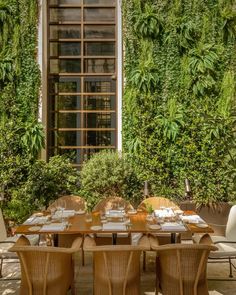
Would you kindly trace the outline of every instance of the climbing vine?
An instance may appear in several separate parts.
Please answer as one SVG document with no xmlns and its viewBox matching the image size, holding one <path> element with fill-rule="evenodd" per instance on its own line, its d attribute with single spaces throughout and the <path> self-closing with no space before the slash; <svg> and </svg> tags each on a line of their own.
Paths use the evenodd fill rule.
<svg viewBox="0 0 236 295">
<path fill-rule="evenodd" d="M 123 148 L 129 155 L 141 180 L 149 180 L 154 194 L 180 199 L 184 194 L 184 179 L 189 177 L 195 201 L 201 204 L 220 201 L 236 200 L 235 171 L 235 146 L 236 115 L 235 111 L 236 37 L 236 8 L 235 1 L 227 0 L 210 0 L 206 1 L 186 0 L 165 1 L 161 0 L 124 0 L 123 5 L 123 28 L 125 52 L 124 60 L 125 78 L 125 87 L 123 103 Z"/>
</svg>

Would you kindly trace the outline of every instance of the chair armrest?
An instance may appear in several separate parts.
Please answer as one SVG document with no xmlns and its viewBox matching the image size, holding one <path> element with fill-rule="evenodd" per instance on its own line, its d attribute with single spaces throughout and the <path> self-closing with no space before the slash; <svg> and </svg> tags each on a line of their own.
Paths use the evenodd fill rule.
<svg viewBox="0 0 236 295">
<path fill-rule="evenodd" d="M 233 244 L 231 243 L 235 244 L 236 244 L 236 241 L 230 241 L 226 240 L 228 241 L 223 240 L 221 241 L 217 241 L 213 243 L 216 244 L 222 243 L 227 244 L 227 243 L 230 244 L 228 243 Z"/>
<path fill-rule="evenodd" d="M 14 241 L 0 241 L 0 244 L 9 244 L 9 243 L 13 244 L 17 243 Z"/>
<path fill-rule="evenodd" d="M 94 239 L 89 236 L 86 236 L 84 240 L 83 249 L 86 251 L 93 251 L 96 247 L 96 243 Z"/>
<path fill-rule="evenodd" d="M 72 244 L 71 249 L 72 250 L 76 250 L 74 252 L 78 251 L 81 247 L 82 243 L 82 237 L 79 237 L 75 239 Z"/>
<path fill-rule="evenodd" d="M 29 251 L 33 252 L 34 251 L 38 252 L 53 253 L 64 253 L 71 254 L 79 250 L 81 246 L 82 242 L 82 238 L 80 237 L 78 237 L 73 243 L 71 248 L 56 247 L 52 247 L 44 246 L 43 247 L 37 246 L 22 245 L 17 245 L 17 243 L 16 243 L 8 250 L 11 252 L 17 252 L 21 251 L 24 252 Z"/>
<path fill-rule="evenodd" d="M 144 251 L 147 251 L 151 249 L 150 242 L 149 238 L 145 235 L 143 236 L 142 236 L 138 242 L 137 246 L 142 247 Z"/>
<path fill-rule="evenodd" d="M 155 250 L 158 249 L 159 245 L 159 241 L 158 238 L 151 235 L 149 235 L 149 238 L 151 249 Z"/>
</svg>

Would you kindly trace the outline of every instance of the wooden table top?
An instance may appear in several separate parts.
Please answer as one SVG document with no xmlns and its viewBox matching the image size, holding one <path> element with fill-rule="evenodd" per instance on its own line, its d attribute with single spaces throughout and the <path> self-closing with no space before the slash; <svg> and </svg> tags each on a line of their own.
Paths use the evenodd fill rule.
<svg viewBox="0 0 236 295">
<path fill-rule="evenodd" d="M 154 233 L 162 232 L 162 233 L 166 232 L 170 233 L 177 232 L 184 232 L 180 230 L 167 230 L 157 229 L 153 230 L 149 228 L 146 218 L 147 214 L 142 212 L 139 212 L 135 214 L 129 214 L 130 224 L 126 226 L 126 230 L 103 230 L 102 225 L 100 219 L 100 215 L 96 213 L 92 214 L 92 222 L 86 222 L 85 214 L 75 215 L 67 219 L 69 224 L 69 225 L 65 230 L 61 231 L 54 231 L 56 230 L 48 231 L 44 231 L 39 224 L 39 226 L 34 224 L 28 225 L 23 224 L 17 227 L 15 234 L 26 234 L 24 235 L 33 234 L 43 233 L 60 234 L 76 234 L 80 233 L 81 234 L 102 233 L 106 232 L 107 233 L 125 232 L 130 233 Z M 201 228 L 195 224 L 189 223 L 185 223 L 186 231 L 189 231 L 193 233 L 212 233 L 214 232 L 211 227 Z M 100 226 L 100 229 L 92 230 L 90 226 Z M 187 215 L 194 214 L 194 212 L 189 212 L 183 213 Z M 38 229 L 33 231 L 32 228 Z"/>
</svg>

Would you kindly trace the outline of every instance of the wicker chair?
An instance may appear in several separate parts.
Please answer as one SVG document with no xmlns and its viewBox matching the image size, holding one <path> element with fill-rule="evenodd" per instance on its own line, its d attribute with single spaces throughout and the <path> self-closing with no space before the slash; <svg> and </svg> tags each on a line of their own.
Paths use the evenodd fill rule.
<svg viewBox="0 0 236 295">
<path fill-rule="evenodd" d="M 72 287 L 74 270 L 73 267 L 72 254 L 80 250 L 82 238 L 77 238 L 73 243 L 72 248 L 43 247 L 35 246 L 30 246 L 28 239 L 22 236 L 9 251 L 16 252 L 19 257 L 21 265 L 21 278 L 20 295 L 66 295 L 69 288 Z"/>
<path fill-rule="evenodd" d="M 51 210 L 53 208 L 60 207 L 64 207 L 65 209 L 72 210 L 76 210 L 76 211 L 80 210 L 84 210 L 85 208 L 85 203 L 84 199 L 78 196 L 72 195 L 67 195 L 61 197 L 56 200 L 51 204 L 49 206 L 47 209 L 47 210 Z"/>
<path fill-rule="evenodd" d="M 127 201 L 120 197 L 109 197 L 105 199 L 103 199 L 94 207 L 93 211 L 100 211 L 104 212 L 105 210 L 114 209 L 118 209 L 119 207 L 123 207 L 125 211 L 128 211 L 133 209 L 133 206 Z"/>
<path fill-rule="evenodd" d="M 47 209 L 47 211 L 49 211 L 53 208 L 62 207 L 68 210 L 73 210 L 77 211 L 81 210 L 85 210 L 85 200 L 82 198 L 78 196 L 72 195 L 66 195 L 57 199 L 52 203 L 50 205 Z M 58 234 L 58 239 L 57 243 L 59 247 L 71 247 L 73 241 L 78 237 L 82 235 L 78 234 L 69 234 L 71 235 L 65 234 Z M 81 247 L 82 255 L 82 265 L 84 265 L 84 254 L 82 249 Z M 50 236 L 48 236 L 48 237 L 50 241 Z"/>
<path fill-rule="evenodd" d="M 206 245 L 182 244 L 176 244 L 159 246 L 158 241 L 156 237 L 150 237 L 151 248 L 157 251 L 157 255 L 156 274 L 157 278 L 156 283 L 156 293 L 157 295 L 159 290 L 163 295 L 209 295 L 208 290 L 206 274 L 207 262 L 209 252 L 218 249 L 214 246 Z"/>
<path fill-rule="evenodd" d="M 140 256 L 142 251 L 150 249 L 149 239 L 144 235 L 140 240 L 138 246 L 126 245 L 115 245 L 97 246 L 95 240 L 90 237 L 86 237 L 84 243 L 84 251 L 93 251 L 94 263 L 94 282 L 93 295 L 140 295 Z"/>
<path fill-rule="evenodd" d="M 217 260 L 217 262 L 228 262 L 229 264 L 229 277 L 233 279 L 233 268 L 236 269 L 236 265 L 234 265 L 232 260 L 236 258 L 236 205 L 235 205 L 231 207 L 227 221 L 225 235 L 223 236 L 218 236 L 206 234 L 202 235 L 195 234 L 193 237 L 193 242 L 199 244 L 210 244 L 208 245 L 214 244 L 217 248 L 218 251 L 212 252 L 210 253 L 209 258 L 209 262 L 212 262 L 213 260 Z"/>
<path fill-rule="evenodd" d="M 142 201 L 138 207 L 138 210 L 141 211 L 147 212 L 147 205 L 151 205 L 154 210 L 156 209 L 160 209 L 162 207 L 172 207 L 176 209 L 179 209 L 179 206 L 177 204 L 170 200 L 166 198 L 162 197 L 150 197 Z"/>
<path fill-rule="evenodd" d="M 141 202 L 137 209 L 138 211 L 147 212 L 147 206 L 152 206 L 153 210 L 156 210 L 161 208 L 162 207 L 174 208 L 179 210 L 180 209 L 177 204 L 176 204 L 172 201 L 166 198 L 162 197 L 149 197 Z M 158 237 L 158 238 L 160 245 L 168 244 L 171 243 L 171 239 L 170 234 L 166 233 L 159 233 L 155 235 Z M 146 252 L 144 252 L 143 255 L 143 269 L 145 272 L 146 268 Z M 178 234 L 176 236 L 176 242 L 180 243 L 181 241 L 181 236 L 182 235 Z"/>
<path fill-rule="evenodd" d="M 17 235 L 9 237 L 8 238 L 7 233 L 3 216 L 1 208 L 0 209 L 0 278 L 2 278 L 2 275 L 3 261 L 9 261 L 9 259 L 18 259 L 17 255 L 15 253 L 9 252 L 10 247 L 19 239 L 19 236 Z M 36 244 L 37 244 L 39 240 L 39 236 L 37 235 L 32 235 L 30 239 L 30 243 L 35 245 Z"/>
<path fill-rule="evenodd" d="M 103 213 L 107 210 L 113 209 L 117 209 L 120 207 L 124 208 L 125 212 L 133 209 L 133 206 L 127 201 L 120 197 L 109 197 L 105 199 L 102 199 L 98 204 L 97 203 L 93 209 L 93 211 L 103 212 Z M 112 235 L 108 233 L 100 233 L 102 234 L 97 234 L 95 235 L 96 243 L 100 245 L 107 245 L 112 244 Z M 117 236 L 117 241 L 116 239 L 117 244 L 130 244 L 131 242 L 131 238 L 129 234 L 123 233 L 118 233 Z"/>
</svg>

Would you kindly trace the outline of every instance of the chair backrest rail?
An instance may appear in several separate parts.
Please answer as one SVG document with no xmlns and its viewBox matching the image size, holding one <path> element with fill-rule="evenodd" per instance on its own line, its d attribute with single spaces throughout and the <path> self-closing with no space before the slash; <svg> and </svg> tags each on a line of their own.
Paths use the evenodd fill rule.
<svg viewBox="0 0 236 295">
<path fill-rule="evenodd" d="M 133 257 L 133 252 L 132 250 L 129 254 L 128 264 L 127 267 L 125 275 L 125 278 L 123 284 L 123 295 L 126 295 L 126 288 L 128 276 L 129 272 Z"/>
<path fill-rule="evenodd" d="M 24 258 L 24 253 L 19 252 L 17 253 L 20 258 L 21 261 L 23 266 L 26 278 L 26 279 L 28 286 L 29 291 L 29 295 L 33 295 L 32 286 L 32 282 L 31 284 L 30 278 L 26 264 L 25 257 Z"/>
<path fill-rule="evenodd" d="M 194 295 L 197 295 L 197 288 L 200 277 L 201 271 L 203 267 L 204 262 L 208 259 L 207 258 L 209 252 L 208 250 L 204 250 L 201 256 L 200 262 L 198 266 L 197 272 L 194 283 Z"/>
<path fill-rule="evenodd" d="M 50 253 L 47 253 L 46 256 L 46 261 L 44 274 L 43 283 L 43 295 L 47 295 L 47 281 L 48 271 L 49 265 Z"/>
<path fill-rule="evenodd" d="M 183 290 L 183 281 L 181 268 L 181 264 L 180 251 L 181 250 L 177 249 L 177 262 L 179 273 L 179 283 L 180 291 L 180 295 L 184 295 Z"/>
<path fill-rule="evenodd" d="M 106 252 L 103 252 L 103 255 L 105 267 L 107 273 L 107 277 L 109 289 L 109 295 L 112 295 L 112 291 L 111 280 L 109 273 L 107 258 L 107 256 Z"/>
</svg>

